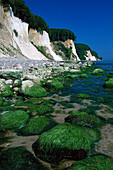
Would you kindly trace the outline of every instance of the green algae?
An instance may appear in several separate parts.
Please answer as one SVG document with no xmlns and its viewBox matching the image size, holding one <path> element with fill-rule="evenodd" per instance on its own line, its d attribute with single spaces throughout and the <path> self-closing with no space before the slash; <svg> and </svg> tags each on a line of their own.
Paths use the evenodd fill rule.
<svg viewBox="0 0 113 170">
<path fill-rule="evenodd" d="M 4 114 L 0 117 L 0 130 L 10 130 L 17 131 L 18 129 L 26 124 L 28 120 L 29 116 L 25 111 L 19 110 L 15 110 L 17 111 L 9 111 Z"/>
<path fill-rule="evenodd" d="M 74 95 L 75 98 L 82 99 L 89 99 L 93 97 L 88 94 L 82 93 L 81 93 L 79 94 Z"/>
<path fill-rule="evenodd" d="M 74 108 L 74 106 L 71 102 L 70 104 L 69 101 L 63 101 L 59 102 L 59 103 L 66 108 Z"/>
<path fill-rule="evenodd" d="M 97 117 L 95 115 L 89 114 L 85 112 L 77 112 L 73 110 L 74 111 L 70 111 L 69 114 L 70 114 L 69 117 L 66 118 L 65 121 L 71 123 L 75 125 L 84 126 L 95 127 L 95 128 L 99 127 L 103 125 L 103 121 L 101 120 Z"/>
<path fill-rule="evenodd" d="M 21 134 L 26 136 L 33 135 L 38 135 L 44 132 L 45 131 L 49 130 L 50 129 L 56 125 L 58 124 L 54 121 L 54 120 L 46 118 L 47 117 L 39 117 L 37 118 L 32 118 L 25 127 L 21 128 L 20 131 Z"/>
<path fill-rule="evenodd" d="M 4 97 L 11 96 L 15 93 L 13 91 L 8 85 L 3 84 L 0 88 L 1 95 L 0 93 L 0 95 Z"/>
<path fill-rule="evenodd" d="M 86 79 L 90 77 L 88 75 L 84 73 L 85 74 L 81 74 L 79 77 L 82 79 Z"/>
<path fill-rule="evenodd" d="M 32 170 L 30 169 L 34 170 L 41 169 L 39 170 L 44 170 L 48 169 L 44 167 L 31 153 L 32 152 L 30 152 L 23 147 L 17 147 L 15 148 L 10 148 L 6 150 L 1 152 L 0 155 L 0 169 L 3 170 L 12 170 L 17 169 L 15 170 L 20 170 L 24 169 L 25 170 Z"/>
<path fill-rule="evenodd" d="M 23 94 L 26 95 L 34 97 L 43 97 L 47 95 L 47 93 L 45 89 L 39 85 L 35 83 L 32 84 L 34 85 L 30 87 L 26 87 L 23 91 Z"/>
<path fill-rule="evenodd" d="M 70 168 L 67 169 L 69 170 L 109 170 L 113 169 L 113 158 L 109 157 L 105 155 L 96 155 L 98 156 L 94 156 L 90 158 L 75 162 Z"/>
<path fill-rule="evenodd" d="M 110 78 L 108 81 L 107 80 L 103 86 L 105 88 L 113 88 L 113 78 Z"/>
</svg>

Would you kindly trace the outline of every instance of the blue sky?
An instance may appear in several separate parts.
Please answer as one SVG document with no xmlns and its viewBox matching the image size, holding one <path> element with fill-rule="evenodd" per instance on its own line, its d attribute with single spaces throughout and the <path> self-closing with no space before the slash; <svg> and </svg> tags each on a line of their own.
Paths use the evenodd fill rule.
<svg viewBox="0 0 113 170">
<path fill-rule="evenodd" d="M 77 37 L 77 42 L 79 43 L 83 43 L 89 45 L 92 49 L 98 53 L 100 57 L 103 57 L 103 60 L 113 60 L 113 0 L 76 0 L 59 0 L 55 1 L 51 0 L 25 0 L 26 5 L 30 8 L 32 13 L 42 17 L 47 23 L 48 24 L 50 28 L 63 28 L 68 29 L 74 32 Z"/>
</svg>

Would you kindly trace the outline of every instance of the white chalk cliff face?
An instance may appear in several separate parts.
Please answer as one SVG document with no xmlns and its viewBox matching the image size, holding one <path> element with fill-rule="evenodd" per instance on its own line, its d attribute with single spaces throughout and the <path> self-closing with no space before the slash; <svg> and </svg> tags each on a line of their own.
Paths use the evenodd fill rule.
<svg viewBox="0 0 113 170">
<path fill-rule="evenodd" d="M 54 60 L 58 61 L 62 61 L 62 58 L 58 55 L 56 55 L 52 48 L 50 44 L 50 41 L 48 33 L 45 31 L 39 31 L 39 32 L 36 30 L 30 29 L 29 32 L 29 40 L 35 44 L 37 46 L 42 46 L 47 48 L 47 51 L 46 52 L 50 54 L 53 58 Z"/>
<path fill-rule="evenodd" d="M 23 22 L 18 18 L 14 16 L 11 8 L 9 9 L 11 10 L 6 13 L 7 18 L 6 22 L 8 23 L 6 25 L 8 30 L 10 33 L 13 39 L 19 47 L 23 55 L 30 59 L 41 60 L 47 60 L 47 58 L 35 48 L 29 40 L 28 31 L 28 24 Z M 18 36 L 15 35 L 14 30 L 16 30 L 16 31 L 18 35 Z"/>
<path fill-rule="evenodd" d="M 88 60 L 91 60 L 91 61 L 97 61 L 97 60 L 95 56 L 92 56 L 91 51 L 90 50 L 87 51 L 87 56 L 85 56 L 85 57 L 88 62 Z M 87 57 L 88 56 L 88 57 Z"/>
</svg>

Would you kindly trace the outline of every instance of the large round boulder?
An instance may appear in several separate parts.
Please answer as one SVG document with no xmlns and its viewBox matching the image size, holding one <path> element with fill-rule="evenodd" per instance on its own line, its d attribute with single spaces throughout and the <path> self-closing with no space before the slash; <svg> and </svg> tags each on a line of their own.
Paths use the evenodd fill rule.
<svg viewBox="0 0 113 170">
<path fill-rule="evenodd" d="M 50 130 L 41 134 L 37 141 L 33 144 L 33 149 L 35 153 L 36 156 L 41 159 L 48 162 L 57 163 L 57 162 L 67 158 L 71 159 L 80 160 L 86 158 L 88 154 L 91 150 L 91 146 L 93 142 L 91 139 L 91 136 L 86 132 L 81 127 L 72 125 L 68 123 L 65 123 L 58 125 L 53 128 Z"/>
<path fill-rule="evenodd" d="M 30 80 L 26 80 L 22 82 L 21 91 L 24 95 L 26 95 L 36 97 L 42 97 L 47 95 L 47 93 L 45 89 L 39 85 Z"/>
<path fill-rule="evenodd" d="M 27 112 L 21 110 L 18 110 L 14 111 L 9 111 L 4 114 L 0 117 L 0 130 L 11 130 L 16 131 L 27 123 L 29 116 L 27 113 Z"/>
</svg>

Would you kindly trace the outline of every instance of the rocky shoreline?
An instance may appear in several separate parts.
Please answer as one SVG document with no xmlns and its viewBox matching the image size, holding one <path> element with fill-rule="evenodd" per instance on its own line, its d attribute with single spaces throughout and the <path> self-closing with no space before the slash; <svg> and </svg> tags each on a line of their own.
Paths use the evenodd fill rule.
<svg viewBox="0 0 113 170">
<path fill-rule="evenodd" d="M 113 168 L 112 161 L 112 152 L 109 154 L 109 150 L 105 153 L 110 155 L 106 157 L 104 154 L 99 154 L 104 152 L 105 148 L 109 148 L 109 143 L 107 143 L 104 149 L 105 142 L 101 143 L 102 147 L 95 151 L 95 144 L 99 142 L 101 138 L 104 139 L 104 126 L 106 129 L 106 123 L 111 128 L 108 136 L 110 139 L 110 147 L 112 143 L 110 135 L 113 126 L 108 124 L 112 123 L 112 115 L 110 120 L 104 118 L 104 114 L 99 117 L 95 113 L 99 106 L 104 99 L 103 97 L 94 98 L 89 94 L 83 93 L 78 90 L 78 94 L 73 94 L 64 96 L 60 93 L 64 88 L 73 86 L 73 83 L 79 82 L 83 83 L 82 80 L 87 80 L 95 77 L 97 82 L 99 76 L 100 77 L 107 75 L 104 70 L 100 68 L 95 68 L 92 62 L 87 61 L 82 63 L 82 62 L 67 61 L 63 62 L 44 61 L 40 61 L 17 59 L 12 58 L 9 63 L 9 59 L 1 59 L 0 82 L 0 132 L 6 134 L 0 138 L 5 140 L 11 137 L 10 141 L 1 142 L 0 147 L 2 152 L 0 154 L 1 163 L 3 167 L 7 168 L 4 162 L 4 154 L 8 160 L 11 167 L 15 165 L 11 162 L 15 162 L 14 153 L 18 157 L 18 153 L 24 153 L 28 157 L 29 154 L 27 150 L 36 154 L 34 155 L 42 161 L 41 165 L 33 158 L 34 162 L 30 160 L 30 167 L 37 169 L 38 166 L 43 169 L 60 169 L 82 167 L 82 161 L 85 160 L 85 167 L 92 167 L 92 162 L 97 160 L 99 168 L 103 168 L 103 166 L 109 167 L 109 162 Z M 109 80 L 111 88 L 111 81 L 107 77 L 104 87 L 109 86 Z M 30 145 L 33 144 L 33 151 Z M 113 110 L 109 108 L 109 113 Z M 28 158 L 24 157 L 25 162 Z M 20 166 L 17 160 L 16 164 Z M 22 146 L 26 146 L 23 150 Z M 47 166 L 47 161 L 50 164 Z M 91 154 L 93 157 L 89 158 Z M 23 158 L 16 158 L 21 160 Z M 96 105 L 96 109 L 95 111 L 94 109 Z M 35 139 L 37 134 L 37 140 Z M 108 137 L 106 141 L 109 141 Z M 95 168 L 97 165 L 95 162 Z M 72 167 L 70 166 L 74 163 Z M 94 89 L 95 92 L 98 92 Z M 96 156 L 94 156 L 95 152 Z"/>
</svg>

